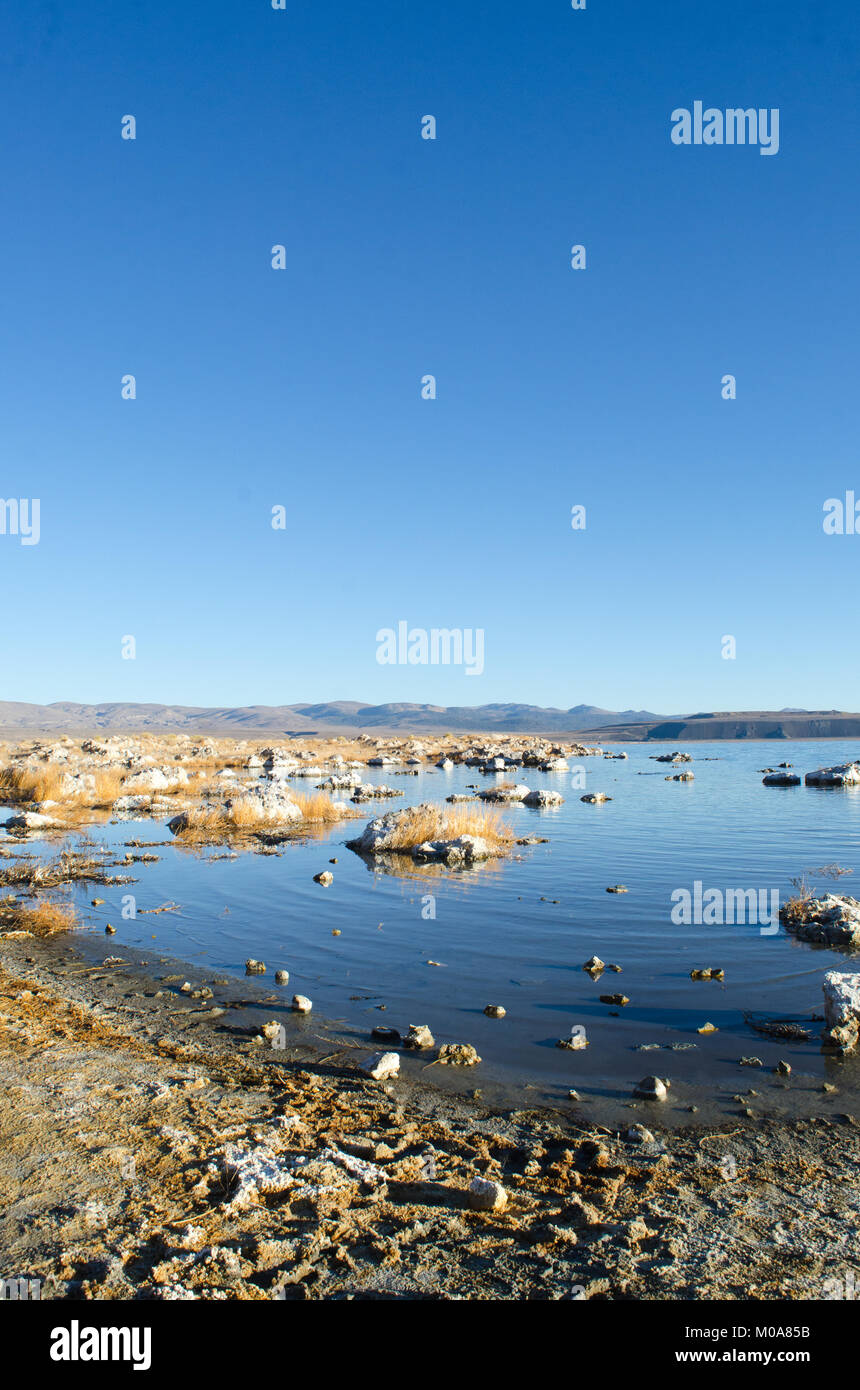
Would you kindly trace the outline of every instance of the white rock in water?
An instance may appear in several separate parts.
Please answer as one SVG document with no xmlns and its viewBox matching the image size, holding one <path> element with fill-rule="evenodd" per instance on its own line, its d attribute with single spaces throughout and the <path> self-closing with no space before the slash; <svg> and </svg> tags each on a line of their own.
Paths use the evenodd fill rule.
<svg viewBox="0 0 860 1390">
<path fill-rule="evenodd" d="M 484 1014 L 489 1017 L 500 1019 L 506 1017 L 506 1011 L 504 1007 L 500 1005 L 493 1005 L 489 1004 L 484 1009 Z"/>
<path fill-rule="evenodd" d="M 853 762 L 828 768 L 822 768 L 806 774 L 805 783 L 809 786 L 830 786 L 837 787 L 860 784 L 860 762 Z"/>
<path fill-rule="evenodd" d="M 469 1206 L 476 1210 L 489 1211 L 501 1211 L 505 1209 L 508 1200 L 506 1191 L 500 1183 L 479 1177 L 475 1177 L 469 1187 Z"/>
<path fill-rule="evenodd" d="M 435 1046 L 435 1039 L 427 1025 L 410 1025 L 409 1031 L 404 1041 L 404 1045 L 409 1048 L 426 1049 Z"/>
<path fill-rule="evenodd" d="M 314 876 L 314 881 L 323 886 L 329 886 L 333 881 L 333 874 L 328 871 L 324 871 Z"/>
<path fill-rule="evenodd" d="M 856 1048 L 860 1037 L 860 972 L 849 972 L 829 971 L 823 978 L 826 1029 L 823 1035 L 824 1043 L 843 1052 L 851 1051 Z"/>
<path fill-rule="evenodd" d="M 142 794 L 140 795 L 125 795 L 118 798 L 112 805 L 112 811 L 119 813 L 137 810 L 142 810 L 148 808 L 151 803 L 151 797 L 147 795 Z"/>
<path fill-rule="evenodd" d="M 395 1077 L 399 1074 L 400 1066 L 400 1056 L 395 1052 L 374 1053 L 360 1063 L 360 1070 L 372 1079 L 380 1081 Z"/>
<path fill-rule="evenodd" d="M 259 821 L 283 823 L 302 821 L 303 817 L 302 809 L 290 798 L 290 789 L 276 782 L 258 783 L 224 802 L 227 811 L 238 811 L 243 815 L 249 813 L 252 818 Z"/>
<path fill-rule="evenodd" d="M 555 807 L 564 804 L 564 799 L 559 792 L 539 789 L 530 792 L 527 796 L 523 798 L 523 804 L 530 807 Z"/>
<path fill-rule="evenodd" d="M 279 985 L 287 985 L 289 981 L 289 972 L 286 970 L 278 970 L 275 974 L 275 982 Z"/>
<path fill-rule="evenodd" d="M 662 1079 L 655 1076 L 647 1076 L 634 1089 L 634 1097 L 654 1101 L 665 1101 L 667 1097 L 667 1088 L 665 1083 Z"/>
<path fill-rule="evenodd" d="M 525 784 L 513 784 L 509 786 L 502 785 L 478 792 L 479 799 L 490 802 L 513 803 L 523 802 L 530 793 L 530 789 Z"/>
<path fill-rule="evenodd" d="M 860 901 L 852 897 L 826 893 L 821 899 L 804 899 L 798 907 L 786 904 L 780 912 L 780 919 L 788 932 L 808 941 L 833 947 L 860 946 Z"/>
<path fill-rule="evenodd" d="M 293 1010 L 300 1013 L 309 1013 L 312 1009 L 312 1001 L 305 996 L 298 994 L 293 996 L 292 1003 Z"/>
<path fill-rule="evenodd" d="M 454 838 L 423 842 L 412 849 L 412 858 L 421 861 L 442 861 L 451 866 L 462 864 L 471 864 L 476 861 L 491 857 L 493 853 L 492 848 L 482 837 L 464 834 Z"/>
<path fill-rule="evenodd" d="M 61 823 L 49 816 L 29 811 L 25 811 L 14 815 L 4 822 L 4 828 L 9 829 L 22 829 L 31 830 L 52 828 L 57 826 Z"/>
<path fill-rule="evenodd" d="M 600 804 L 612 800 L 612 798 L 601 792 L 597 793 L 591 793 L 583 795 L 580 799 L 583 802 L 591 804 Z"/>
</svg>

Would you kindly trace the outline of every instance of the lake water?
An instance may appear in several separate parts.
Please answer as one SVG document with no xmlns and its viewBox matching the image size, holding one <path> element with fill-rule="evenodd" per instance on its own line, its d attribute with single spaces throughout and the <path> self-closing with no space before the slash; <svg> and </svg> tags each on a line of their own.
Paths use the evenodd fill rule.
<svg viewBox="0 0 860 1390">
<path fill-rule="evenodd" d="M 667 748 L 627 743 L 628 761 L 585 759 L 586 788 L 571 786 L 572 774 L 515 769 L 516 780 L 562 792 L 565 806 L 552 811 L 504 808 L 516 835 L 541 834 L 549 843 L 519 848 L 514 858 L 467 872 L 436 868 L 396 875 L 377 870 L 343 846 L 373 814 L 492 782 L 475 769 L 427 770 L 412 778 L 370 768 L 367 778 L 402 789 L 404 797 L 361 807 L 362 819 L 335 827 L 319 838 L 280 846 L 278 855 L 224 857 L 178 849 L 163 824 L 149 820 L 93 827 L 92 836 L 119 845 L 134 837 L 166 840 L 158 864 L 135 866 L 136 885 L 96 889 L 107 906 L 91 911 L 92 885 L 75 890 L 94 928 L 86 949 L 103 955 L 129 947 L 178 958 L 212 974 L 243 976 L 247 956 L 267 961 L 266 987 L 279 967 L 290 970 L 290 985 L 281 991 L 288 1026 L 370 1046 L 370 1028 L 427 1023 L 438 1041 L 474 1043 L 484 1063 L 468 1071 L 435 1067 L 423 1076 L 444 1086 L 481 1090 L 486 1099 L 570 1105 L 568 1090 L 575 1087 L 592 1118 L 612 1120 L 628 1103 L 634 1083 L 650 1072 L 673 1079 L 667 1123 L 684 1123 L 695 1103 L 697 1119 L 739 1113 L 735 1093 L 756 1089 L 752 1107 L 810 1113 L 857 1112 L 860 1061 L 824 1057 L 817 1042 L 777 1042 L 753 1032 L 745 1017 L 796 1018 L 822 1012 L 821 976 L 830 968 L 860 969 L 860 960 L 755 925 L 674 925 L 671 894 L 681 888 L 777 890 L 782 901 L 792 895 L 791 877 L 835 861 L 855 874 L 819 889 L 860 895 L 860 791 L 763 787 L 761 769 L 787 760 L 799 774 L 858 756 L 855 741 L 686 744 L 693 783 L 664 781 L 676 769 L 651 760 Z M 121 920 L 120 899 L 128 892 L 145 908 L 175 899 L 182 911 Z M 294 991 L 314 999 L 312 1018 L 298 1021 L 286 1011 Z M 555 1046 L 575 1026 L 585 1027 L 590 1046 L 575 1053 Z M 623 967 L 593 980 L 580 967 L 593 954 Z M 725 970 L 725 982 L 692 982 L 691 969 L 716 966 Z M 631 1002 L 614 1013 L 598 996 L 622 991 Z M 581 803 L 583 791 L 605 791 L 613 800 L 600 806 Z M 793 1065 L 791 1081 L 775 1078 L 772 1069 L 781 1057 Z M 329 867 L 335 878 L 327 890 L 313 882 L 313 875 Z M 507 1018 L 492 1020 L 482 1013 L 486 1004 L 503 1004 Z M 423 1071 L 429 1058 L 407 1054 L 403 1068 Z M 743 1055 L 761 1058 L 764 1071 L 738 1066 Z M 117 937 L 101 935 L 106 920 L 119 926 Z M 720 1031 L 704 1037 L 696 1031 L 708 1021 Z M 619 882 L 630 891 L 616 896 L 605 889 Z M 825 1079 L 837 1084 L 837 1094 L 823 1094 Z"/>
</svg>

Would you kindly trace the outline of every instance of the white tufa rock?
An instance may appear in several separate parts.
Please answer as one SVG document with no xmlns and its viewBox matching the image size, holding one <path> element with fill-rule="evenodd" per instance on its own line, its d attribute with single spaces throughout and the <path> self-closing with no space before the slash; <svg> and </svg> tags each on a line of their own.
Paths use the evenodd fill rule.
<svg viewBox="0 0 860 1390">
<path fill-rule="evenodd" d="M 523 799 L 523 804 L 530 807 L 556 807 L 564 804 L 564 799 L 561 794 L 555 791 L 539 789 L 530 792 Z"/>
<path fill-rule="evenodd" d="M 399 1074 L 400 1066 L 400 1058 L 397 1052 L 375 1053 L 363 1060 L 359 1065 L 362 1072 L 372 1079 L 381 1082 L 395 1077 Z"/>
<path fill-rule="evenodd" d="M 860 784 L 860 762 L 853 762 L 820 769 L 806 774 L 805 783 L 809 786 L 822 786 L 839 787 L 856 785 Z"/>
<path fill-rule="evenodd" d="M 848 972 L 830 971 L 824 976 L 823 983 L 826 1028 L 823 1034 L 823 1042 L 828 1046 L 833 1047 L 844 1053 L 854 1050 L 860 1038 L 860 972 Z"/>
</svg>

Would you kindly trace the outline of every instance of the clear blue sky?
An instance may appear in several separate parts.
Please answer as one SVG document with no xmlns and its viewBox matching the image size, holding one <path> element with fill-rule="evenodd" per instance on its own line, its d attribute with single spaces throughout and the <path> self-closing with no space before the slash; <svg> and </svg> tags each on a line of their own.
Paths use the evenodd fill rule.
<svg viewBox="0 0 860 1390">
<path fill-rule="evenodd" d="M 860 707 L 857 629 L 860 536 L 824 536 L 822 503 L 859 485 L 857 309 L 860 11 L 843 1 L 727 0 L 715 7 L 679 0 L 589 0 L 581 13 L 564 0 L 438 0 L 434 3 L 249 0 L 158 0 L 144 5 L 75 0 L 6 9 L 0 34 L 0 161 L 3 201 L 0 408 L 0 495 L 41 499 L 40 544 L 1 535 L 3 699 L 147 700 L 214 705 L 335 699 L 595 704 L 668 713 L 713 708 Z M 780 150 L 672 145 L 670 113 L 699 99 L 715 107 L 780 108 Z M 486 670 L 378 665 L 375 633 L 403 619 L 413 626 L 484 629 Z M 570 269 L 571 244 L 587 245 L 587 270 Z M 587 506 L 587 530 L 570 530 L 572 504 Z M 437 376 L 437 400 L 420 399 L 423 374 Z M 438 119 L 436 142 L 419 138 L 424 114 Z M 123 374 L 136 375 L 137 400 L 120 399 Z M 136 116 L 137 140 L 119 138 L 123 115 Z M 721 659 L 722 635 L 737 637 L 737 660 Z M 287 270 L 270 268 L 274 244 L 287 246 Z M 725 373 L 737 376 L 737 400 L 720 397 Z M 287 506 L 287 530 L 271 529 L 274 505 Z M 123 635 L 136 636 L 137 659 L 121 660 Z"/>
</svg>

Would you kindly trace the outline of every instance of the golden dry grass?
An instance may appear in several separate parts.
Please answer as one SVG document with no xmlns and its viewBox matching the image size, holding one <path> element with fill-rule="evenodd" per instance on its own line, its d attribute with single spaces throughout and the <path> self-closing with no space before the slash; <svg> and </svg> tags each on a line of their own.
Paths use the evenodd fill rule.
<svg viewBox="0 0 860 1390">
<path fill-rule="evenodd" d="M 452 839 L 464 835 L 479 837 L 495 848 L 501 848 L 510 844 L 515 836 L 498 811 L 465 804 L 448 808 L 427 805 L 406 809 L 386 848 L 396 851 L 408 851 L 427 840 Z"/>
<path fill-rule="evenodd" d="M 191 808 L 186 814 L 186 824 L 176 831 L 177 837 L 189 842 L 204 843 L 227 839 L 246 834 L 292 831 L 301 832 L 305 827 L 327 825 L 359 814 L 351 808 L 345 810 L 337 805 L 325 793 L 305 793 L 291 788 L 289 798 L 302 812 L 302 822 L 262 818 L 252 800 L 239 797 L 228 807 L 220 805 Z"/>
<path fill-rule="evenodd" d="M 34 936 L 47 937 L 71 930 L 79 924 L 75 908 L 71 904 L 45 900 L 34 903 L 23 903 L 11 896 L 0 901 L 0 928 L 1 932 L 28 931 Z"/>
</svg>

